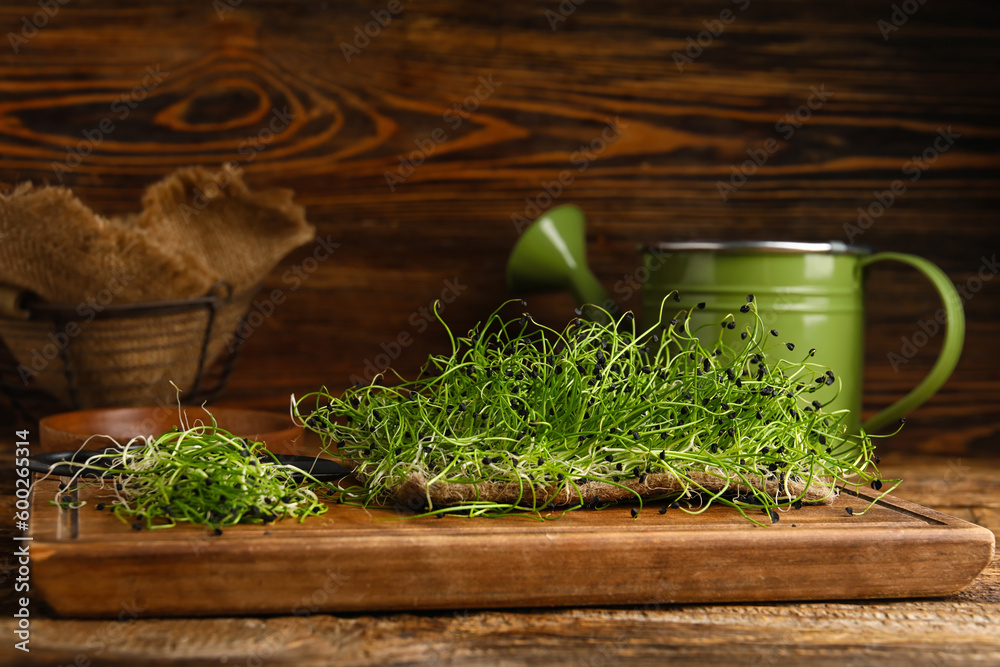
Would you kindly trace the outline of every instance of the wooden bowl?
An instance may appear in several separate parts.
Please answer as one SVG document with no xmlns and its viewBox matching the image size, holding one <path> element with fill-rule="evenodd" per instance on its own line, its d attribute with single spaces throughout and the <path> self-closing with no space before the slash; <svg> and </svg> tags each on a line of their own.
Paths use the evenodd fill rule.
<svg viewBox="0 0 1000 667">
<path fill-rule="evenodd" d="M 122 445 L 137 436 L 157 436 L 180 425 L 178 409 L 169 410 L 162 407 L 130 407 L 128 408 L 94 409 L 57 414 L 42 419 L 39 423 L 40 446 L 42 451 L 77 450 L 90 438 L 86 445 L 89 450 L 115 445 L 110 438 Z M 265 443 L 270 452 L 285 454 L 300 454 L 303 446 L 303 429 L 293 424 L 289 415 L 237 408 L 209 407 L 210 417 L 202 407 L 184 406 L 185 419 L 190 426 L 198 421 L 210 423 L 213 416 L 219 427 L 238 436 Z"/>
</svg>

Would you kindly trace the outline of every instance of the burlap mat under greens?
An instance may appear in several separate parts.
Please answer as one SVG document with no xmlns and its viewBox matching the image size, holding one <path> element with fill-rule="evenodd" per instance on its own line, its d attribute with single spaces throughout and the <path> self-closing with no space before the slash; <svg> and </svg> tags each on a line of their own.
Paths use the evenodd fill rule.
<svg viewBox="0 0 1000 667">
<path fill-rule="evenodd" d="M 518 504 L 533 508 L 549 504 L 558 507 L 580 504 L 609 503 L 629 500 L 684 494 L 688 497 L 711 494 L 725 490 L 728 495 L 742 495 L 751 493 L 751 487 L 764 491 L 771 497 L 803 494 L 802 501 L 814 503 L 831 504 L 836 496 L 836 489 L 815 478 L 807 488 L 805 482 L 788 480 L 787 488 L 780 486 L 776 476 L 764 477 L 756 476 L 748 480 L 750 484 L 742 484 L 736 479 L 727 479 L 722 471 L 691 470 L 686 472 L 686 482 L 675 475 L 657 473 L 645 475 L 641 479 L 626 479 L 617 484 L 598 481 L 591 481 L 575 486 L 567 484 L 533 484 L 527 479 L 520 483 L 485 481 L 474 484 L 434 483 L 428 488 L 428 480 L 423 474 L 413 473 L 397 488 L 394 495 L 397 502 L 412 508 L 425 507 L 429 498 L 434 508 L 447 507 L 475 501 Z"/>
</svg>

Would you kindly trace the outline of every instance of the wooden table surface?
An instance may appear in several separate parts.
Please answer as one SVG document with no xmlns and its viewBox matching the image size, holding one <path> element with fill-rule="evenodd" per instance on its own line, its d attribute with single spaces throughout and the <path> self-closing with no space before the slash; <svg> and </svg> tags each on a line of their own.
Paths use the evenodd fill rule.
<svg viewBox="0 0 1000 667">
<path fill-rule="evenodd" d="M 669 605 L 652 602 L 636 607 L 361 614 L 292 614 L 270 617 L 164 619 L 144 618 L 140 610 L 124 606 L 119 620 L 61 620 L 32 608 L 30 654 L 13 650 L 13 558 L 4 556 L 1 633 L 7 638 L 0 650 L 2 664 L 51 665 L 224 664 L 228 665 L 555 664 L 682 663 L 704 665 L 961 665 L 1000 664 L 1000 567 L 995 562 L 963 593 L 944 599 L 735 605 Z M 902 435 L 884 453 L 882 468 L 886 475 L 905 478 L 897 496 L 1000 531 L 1000 456 L 979 453 L 946 455 L 905 452 Z M 12 481 L 7 479 L 2 490 L 0 542 L 12 544 Z M 10 466 L 12 452 L 7 438 L 3 466 Z M 289 554 L 289 573 L 294 576 L 294 554 Z"/>
</svg>

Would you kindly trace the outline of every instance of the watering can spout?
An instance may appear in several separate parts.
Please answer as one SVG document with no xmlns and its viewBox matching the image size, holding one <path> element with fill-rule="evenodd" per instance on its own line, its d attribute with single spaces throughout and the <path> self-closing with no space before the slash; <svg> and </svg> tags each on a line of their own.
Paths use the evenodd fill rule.
<svg viewBox="0 0 1000 667">
<path fill-rule="evenodd" d="M 508 261 L 506 276 L 508 288 L 515 293 L 564 290 L 571 292 L 587 318 L 594 320 L 607 320 L 608 316 L 604 311 L 613 315 L 618 312 L 618 307 L 591 271 L 587 262 L 585 238 L 585 219 L 581 209 L 572 205 L 561 205 L 550 210 L 534 221 L 524 232 L 512 251 Z"/>
</svg>

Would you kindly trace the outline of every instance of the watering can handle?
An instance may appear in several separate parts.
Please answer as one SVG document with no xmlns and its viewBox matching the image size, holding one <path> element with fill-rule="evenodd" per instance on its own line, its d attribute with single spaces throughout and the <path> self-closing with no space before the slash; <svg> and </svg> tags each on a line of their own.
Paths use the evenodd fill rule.
<svg viewBox="0 0 1000 667">
<path fill-rule="evenodd" d="M 920 257 L 902 253 L 884 252 L 862 258 L 860 267 L 865 268 L 879 261 L 898 261 L 919 270 L 933 284 L 942 300 L 944 307 L 939 313 L 944 315 L 944 322 L 940 324 L 940 315 L 934 321 L 944 327 L 945 337 L 937 361 L 926 377 L 912 390 L 901 399 L 875 415 L 862 425 L 866 432 L 875 432 L 904 416 L 932 396 L 949 377 L 959 360 L 964 342 L 965 322 L 962 301 L 953 284 L 944 272 L 934 264 Z M 906 363 L 911 356 L 904 349 L 897 353 L 889 353 L 888 358 L 894 369 L 901 363 Z M 937 327 L 931 332 L 921 331 L 928 339 L 937 332 Z"/>
</svg>

